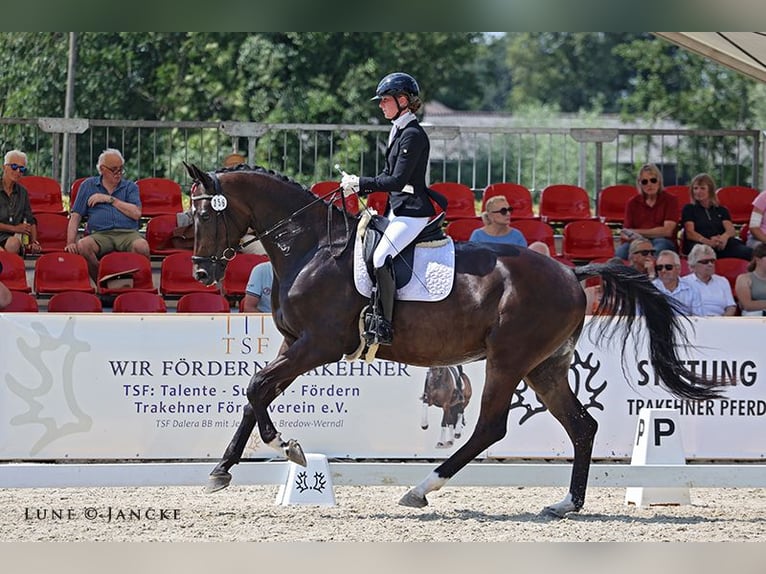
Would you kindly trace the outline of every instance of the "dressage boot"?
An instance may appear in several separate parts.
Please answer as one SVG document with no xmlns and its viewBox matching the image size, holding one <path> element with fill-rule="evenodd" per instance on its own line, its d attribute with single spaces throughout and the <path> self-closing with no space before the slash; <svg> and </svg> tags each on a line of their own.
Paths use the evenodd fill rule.
<svg viewBox="0 0 766 574">
<path fill-rule="evenodd" d="M 370 309 L 365 315 L 365 327 L 364 338 L 368 345 L 376 343 L 380 345 L 391 345 L 393 336 L 392 318 L 396 286 L 394 276 L 392 260 L 389 256 L 383 266 L 375 271 L 376 284 L 371 298 Z"/>
</svg>

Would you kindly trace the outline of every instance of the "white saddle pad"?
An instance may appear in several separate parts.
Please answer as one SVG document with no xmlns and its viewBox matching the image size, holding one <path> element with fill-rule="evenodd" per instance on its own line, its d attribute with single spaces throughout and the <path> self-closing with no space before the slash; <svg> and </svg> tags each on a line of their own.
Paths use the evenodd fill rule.
<svg viewBox="0 0 766 574">
<path fill-rule="evenodd" d="M 448 296 L 452 289 L 454 278 L 454 264 L 455 254 L 454 243 L 451 238 L 447 237 L 447 242 L 438 242 L 438 245 L 424 244 L 416 246 L 414 256 L 412 277 L 408 283 L 397 290 L 396 300 L 436 302 L 442 300 Z M 370 297 L 372 290 L 372 282 L 363 259 L 362 238 L 361 234 L 357 234 L 354 253 L 354 278 L 356 287 L 360 294 L 366 297 Z"/>
</svg>

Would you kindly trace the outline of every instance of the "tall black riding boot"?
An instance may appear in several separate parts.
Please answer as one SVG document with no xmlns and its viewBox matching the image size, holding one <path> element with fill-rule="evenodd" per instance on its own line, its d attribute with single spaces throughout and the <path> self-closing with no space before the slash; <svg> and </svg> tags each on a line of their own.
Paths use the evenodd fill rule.
<svg viewBox="0 0 766 574">
<path fill-rule="evenodd" d="M 392 317 L 396 287 L 392 261 L 390 255 L 383 266 L 375 271 L 376 284 L 371 298 L 370 309 L 365 317 L 365 331 L 364 336 L 367 344 L 391 345 L 393 336 Z"/>
</svg>

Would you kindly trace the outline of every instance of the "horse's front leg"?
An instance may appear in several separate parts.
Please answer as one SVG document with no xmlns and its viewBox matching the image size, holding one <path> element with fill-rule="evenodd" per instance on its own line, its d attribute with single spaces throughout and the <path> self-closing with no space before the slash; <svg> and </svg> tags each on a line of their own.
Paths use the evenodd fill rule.
<svg viewBox="0 0 766 574">
<path fill-rule="evenodd" d="M 284 442 L 268 413 L 268 405 L 300 375 L 323 364 L 336 360 L 342 356 L 342 351 L 335 353 L 317 350 L 316 341 L 312 344 L 305 344 L 305 339 L 301 339 L 293 345 L 253 377 L 247 391 L 248 402 L 252 407 L 262 440 L 267 445 L 284 454 L 291 461 L 306 467 L 306 458 L 300 445 L 294 438 Z"/>
<path fill-rule="evenodd" d="M 234 465 L 240 462 L 242 454 L 252 432 L 256 421 L 254 413 L 251 406 L 248 403 L 243 410 L 243 417 L 231 441 L 227 447 L 223 455 L 221 460 L 213 470 L 209 476 L 206 492 L 211 493 L 224 489 L 230 484 L 232 478 L 229 469 Z"/>
</svg>

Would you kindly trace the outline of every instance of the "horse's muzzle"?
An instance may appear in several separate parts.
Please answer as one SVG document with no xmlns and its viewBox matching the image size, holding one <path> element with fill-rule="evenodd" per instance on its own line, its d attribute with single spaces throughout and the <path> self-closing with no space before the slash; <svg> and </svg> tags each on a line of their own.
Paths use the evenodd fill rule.
<svg viewBox="0 0 766 574">
<path fill-rule="evenodd" d="M 198 281 L 202 283 L 207 286 L 212 284 L 215 280 L 210 273 L 204 269 L 198 267 L 194 271 L 194 278 Z"/>
</svg>

